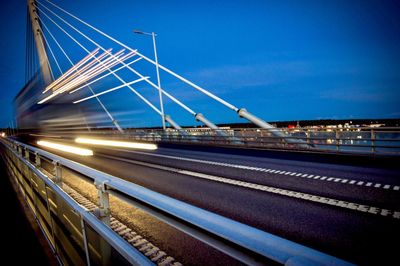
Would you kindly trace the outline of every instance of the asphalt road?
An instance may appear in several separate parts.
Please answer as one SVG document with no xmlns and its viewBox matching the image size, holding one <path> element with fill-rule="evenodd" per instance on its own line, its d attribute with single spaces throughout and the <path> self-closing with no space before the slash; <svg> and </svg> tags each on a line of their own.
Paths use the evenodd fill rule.
<svg viewBox="0 0 400 266">
<path fill-rule="evenodd" d="M 310 160 L 308 155 L 300 153 L 288 156 L 265 153 L 218 150 L 212 149 L 208 151 L 194 147 L 176 148 L 171 147 L 162 147 L 155 151 L 146 151 L 119 149 L 93 148 L 95 155 L 91 157 L 82 157 L 59 153 L 73 160 L 161 193 L 222 215 L 357 264 L 368 265 L 378 265 L 392 264 L 397 261 L 397 245 L 400 235 L 400 219 L 397 218 L 400 210 L 400 173 L 398 165 L 384 166 L 371 164 L 371 158 L 366 158 L 365 166 L 360 158 L 353 165 L 351 162 L 339 163 L 335 160 Z M 354 209 L 342 207 L 340 201 L 364 205 L 364 208 Z M 339 201 L 335 206 L 326 202 L 313 200 L 312 196 L 323 197 Z M 264 190 L 266 186 L 278 189 L 278 193 Z M 309 195 L 301 198 L 292 196 L 295 192 Z"/>
</svg>

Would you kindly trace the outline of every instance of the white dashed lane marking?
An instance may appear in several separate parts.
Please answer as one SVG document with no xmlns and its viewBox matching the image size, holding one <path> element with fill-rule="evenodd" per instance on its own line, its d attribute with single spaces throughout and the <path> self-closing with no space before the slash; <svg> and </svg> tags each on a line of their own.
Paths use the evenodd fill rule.
<svg viewBox="0 0 400 266">
<path fill-rule="evenodd" d="M 365 182 L 357 180 L 342 178 L 321 176 L 315 176 L 311 174 L 300 173 L 294 172 L 289 172 L 275 169 L 271 169 L 255 167 L 244 165 L 225 163 L 206 160 L 197 159 L 182 157 L 168 155 L 158 154 L 136 151 L 131 151 L 119 149 L 114 149 L 116 150 L 131 153 L 164 158 L 186 161 L 205 164 L 214 165 L 233 168 L 254 171 L 270 173 L 283 175 L 287 175 L 299 177 L 324 181 L 344 184 L 351 185 L 355 184 L 359 186 L 363 186 L 380 189 L 391 189 L 395 191 L 400 191 L 400 185 L 396 185 L 382 184 L 371 182 Z"/>
<path fill-rule="evenodd" d="M 377 207 L 359 204 L 340 200 L 300 192 L 263 185 L 227 178 L 192 171 L 169 167 L 128 159 L 121 158 L 107 155 L 101 155 L 108 158 L 116 158 L 123 161 L 135 164 L 153 168 L 186 175 L 199 178 L 213 181 L 247 188 L 281 195 L 293 198 L 296 198 L 319 203 L 364 212 L 366 212 L 383 216 L 388 216 L 393 218 L 400 219 L 400 212 L 386 209 L 377 208 Z"/>
</svg>

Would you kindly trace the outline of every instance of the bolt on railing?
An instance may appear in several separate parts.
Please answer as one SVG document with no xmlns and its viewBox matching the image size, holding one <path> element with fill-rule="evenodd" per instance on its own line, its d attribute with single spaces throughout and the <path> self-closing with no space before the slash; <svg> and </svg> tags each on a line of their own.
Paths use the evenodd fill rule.
<svg viewBox="0 0 400 266">
<path fill-rule="evenodd" d="M 101 182 L 100 182 L 95 181 L 95 186 L 97 190 L 98 194 L 98 203 L 99 207 L 96 209 L 95 213 L 98 218 L 106 224 L 109 225 L 110 223 L 110 211 L 109 194 L 106 189 L 106 185 L 107 181 Z"/>
</svg>

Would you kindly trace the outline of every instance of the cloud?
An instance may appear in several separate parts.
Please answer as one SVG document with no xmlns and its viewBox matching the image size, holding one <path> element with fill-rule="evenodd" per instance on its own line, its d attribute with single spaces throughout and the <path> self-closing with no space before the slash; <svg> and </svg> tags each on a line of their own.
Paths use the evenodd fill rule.
<svg viewBox="0 0 400 266">
<path fill-rule="evenodd" d="M 221 90 L 225 93 L 225 89 L 238 89 L 257 86 L 268 86 L 292 79 L 296 79 L 302 77 L 310 75 L 310 67 L 307 63 L 301 62 L 287 62 L 283 63 L 272 63 L 253 65 L 228 65 L 199 70 L 186 74 L 194 80 L 200 80 L 202 84 Z"/>
<path fill-rule="evenodd" d="M 398 97 L 399 97 L 398 92 L 391 90 L 375 89 L 371 88 L 349 87 L 342 88 L 338 88 L 329 90 L 322 91 L 319 98 L 326 99 L 355 102 L 386 103 L 388 102 L 397 101 Z"/>
</svg>

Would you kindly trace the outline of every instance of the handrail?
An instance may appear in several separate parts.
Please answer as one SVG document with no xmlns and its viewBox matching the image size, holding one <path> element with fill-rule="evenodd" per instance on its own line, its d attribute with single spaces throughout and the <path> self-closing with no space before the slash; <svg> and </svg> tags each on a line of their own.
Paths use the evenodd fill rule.
<svg viewBox="0 0 400 266">
<path fill-rule="evenodd" d="M 98 233 L 126 259 L 133 265 L 153 265 L 153 263 L 147 258 L 137 250 L 127 243 L 127 242 L 117 235 L 108 227 L 103 223 L 95 216 L 86 209 L 80 205 L 76 202 L 70 197 L 58 186 L 53 182 L 48 179 L 46 175 L 45 175 L 30 163 L 25 163 L 32 171 L 34 173 L 42 179 L 48 187 L 49 187 L 61 197 L 66 203 L 70 205 L 73 210 L 86 222 Z M 25 161 L 25 159 L 13 149 L 10 149 L 14 154 L 18 158 L 22 161 Z M 28 145 L 25 145 L 16 141 L 13 141 L 19 146 L 29 148 Z M 36 152 L 42 153 L 42 151 L 36 148 Z M 9 148 L 11 147 L 7 145 Z"/>
<path fill-rule="evenodd" d="M 271 132 L 263 129 L 253 128 L 232 128 L 224 129 L 226 133 L 224 137 L 219 136 L 211 129 L 185 129 L 198 144 L 204 143 L 214 145 L 223 145 L 239 147 L 265 148 L 278 149 L 301 150 L 319 152 L 329 152 L 334 150 L 337 153 L 364 153 L 388 155 L 400 155 L 400 128 L 396 127 L 363 127 L 341 128 L 326 128 L 283 128 L 275 129 L 283 132 L 282 136 L 271 135 Z M 143 140 L 152 141 L 187 143 L 192 143 L 189 139 L 182 137 L 175 136 L 174 131 L 170 130 L 165 132 L 158 129 L 127 129 L 125 137 Z M 292 139 L 290 143 L 284 140 L 288 138 Z M 307 146 L 300 145 L 307 142 Z"/>
<path fill-rule="evenodd" d="M 70 132 L 65 136 L 62 132 L 58 132 L 58 138 L 70 138 L 76 136 L 117 138 L 119 140 L 136 140 L 148 142 L 173 143 L 177 144 L 204 145 L 219 146 L 239 148 L 265 149 L 278 150 L 288 150 L 312 152 L 323 153 L 344 153 L 380 155 L 396 156 L 400 155 L 400 138 L 385 137 L 376 132 L 374 136 L 361 138 L 355 137 L 350 137 L 347 131 L 342 134 L 337 134 L 334 132 L 327 136 L 316 136 L 313 134 L 306 134 L 306 136 L 292 135 L 290 137 L 293 143 L 288 143 L 284 141 L 284 137 L 280 137 L 264 134 L 257 135 L 251 134 L 238 134 L 230 132 L 223 136 L 208 134 L 189 134 L 185 136 L 180 135 L 176 135 L 172 132 L 168 131 L 156 133 L 152 132 L 139 131 L 132 134 L 127 130 L 125 130 L 126 134 L 122 135 L 102 130 L 104 131 L 91 131 L 88 136 L 88 132 Z M 301 146 L 304 142 L 307 143 L 307 147 Z M 48 137 L 52 138 L 55 137 L 50 134 Z M 41 135 L 40 136 L 45 137 L 48 135 Z"/>
<path fill-rule="evenodd" d="M 105 173 L 99 171 L 62 157 L 17 141 L 9 139 L 15 145 L 31 151 L 49 159 L 57 162 L 61 165 L 82 174 L 92 180 L 97 184 L 104 184 L 107 190 L 117 191 L 128 199 L 133 198 L 156 209 L 161 212 L 165 213 L 176 219 L 184 221 L 194 227 L 200 228 L 217 238 L 221 238 L 238 246 L 277 262 L 284 264 L 297 265 L 303 265 L 311 263 L 317 263 L 325 265 L 351 265 L 350 263 L 299 244 L 238 222 L 219 215 L 161 194 L 135 184 Z M 89 213 L 81 211 L 87 220 Z M 91 219 L 95 216 L 90 215 Z"/>
</svg>

